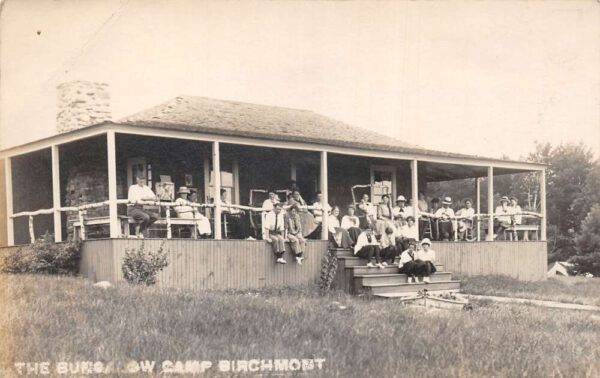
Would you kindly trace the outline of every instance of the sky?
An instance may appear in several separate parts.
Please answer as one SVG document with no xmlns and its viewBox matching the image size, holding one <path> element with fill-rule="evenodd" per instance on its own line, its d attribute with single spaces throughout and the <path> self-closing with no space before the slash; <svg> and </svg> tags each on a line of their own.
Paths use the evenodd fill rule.
<svg viewBox="0 0 600 378">
<path fill-rule="evenodd" d="M 58 84 L 76 79 L 109 83 L 113 119 L 118 119 L 184 94 L 255 103 L 306 109 L 430 149 L 496 157 L 518 158 L 533 150 L 536 141 L 556 144 L 583 141 L 600 157 L 600 1 L 391 1 L 310 1 L 214 2 L 210 1 L 156 0 L 4 0 L 0 20 L 0 149 L 54 135 Z"/>
</svg>

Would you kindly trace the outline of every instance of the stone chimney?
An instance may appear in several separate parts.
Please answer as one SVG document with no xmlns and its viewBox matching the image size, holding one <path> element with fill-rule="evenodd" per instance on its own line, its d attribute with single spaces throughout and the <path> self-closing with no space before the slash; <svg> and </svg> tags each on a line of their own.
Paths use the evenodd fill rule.
<svg viewBox="0 0 600 378">
<path fill-rule="evenodd" d="M 111 120 L 110 103 L 110 99 L 107 83 L 101 83 L 86 81 L 72 81 L 57 85 L 58 95 L 57 132 L 61 133 Z"/>
</svg>

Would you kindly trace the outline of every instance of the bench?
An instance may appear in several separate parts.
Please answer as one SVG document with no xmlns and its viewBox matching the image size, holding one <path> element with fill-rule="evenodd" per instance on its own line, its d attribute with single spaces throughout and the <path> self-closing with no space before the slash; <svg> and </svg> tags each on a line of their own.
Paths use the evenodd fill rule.
<svg viewBox="0 0 600 378">
<path fill-rule="evenodd" d="M 109 216 L 103 216 L 101 217 L 95 217 L 83 218 L 83 223 L 84 227 L 82 229 L 82 219 L 73 222 L 74 234 L 74 240 L 85 240 L 86 236 L 85 227 L 99 225 L 110 225 L 110 220 Z M 121 235 L 124 237 L 130 237 L 130 230 L 129 225 L 137 223 L 131 218 L 124 215 L 119 215 L 118 218 L 121 230 Z M 196 225 L 195 220 L 191 219 L 174 218 L 170 218 L 170 222 L 171 226 L 176 225 L 188 226 L 192 227 Z M 153 224 L 167 225 L 167 218 L 160 218 Z M 193 232 L 192 234 L 194 238 L 197 238 L 197 233 Z M 168 235 L 170 230 L 167 230 Z M 167 237 L 170 238 L 170 235 Z"/>
<path fill-rule="evenodd" d="M 523 241 L 529 241 L 529 233 L 533 231 L 536 237 L 535 240 L 539 240 L 539 233 L 540 225 L 531 225 L 521 224 L 519 225 L 514 225 L 507 229 L 506 232 L 510 232 L 509 235 L 511 241 L 513 237 L 513 234 L 515 238 L 518 242 L 518 232 L 523 231 Z"/>
</svg>

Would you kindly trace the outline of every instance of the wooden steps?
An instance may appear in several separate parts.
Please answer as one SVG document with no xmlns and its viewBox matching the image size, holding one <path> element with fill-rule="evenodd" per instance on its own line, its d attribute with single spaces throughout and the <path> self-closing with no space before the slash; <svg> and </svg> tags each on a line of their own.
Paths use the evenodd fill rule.
<svg viewBox="0 0 600 378">
<path fill-rule="evenodd" d="M 417 294 L 421 290 L 425 289 L 433 293 L 456 292 L 460 290 L 460 281 L 456 280 L 452 280 L 452 273 L 444 271 L 444 267 L 440 264 L 436 264 L 437 272 L 431 275 L 429 284 L 422 282 L 409 284 L 407 275 L 398 272 L 398 267 L 394 265 L 390 265 L 382 269 L 378 268 L 370 268 L 366 266 L 367 260 L 355 256 L 351 249 L 341 249 L 337 248 L 336 252 L 338 259 L 338 268 L 336 278 L 336 287 L 342 289 L 347 292 L 355 294 L 362 292 L 368 292 L 375 296 L 388 298 L 403 297 Z"/>
</svg>

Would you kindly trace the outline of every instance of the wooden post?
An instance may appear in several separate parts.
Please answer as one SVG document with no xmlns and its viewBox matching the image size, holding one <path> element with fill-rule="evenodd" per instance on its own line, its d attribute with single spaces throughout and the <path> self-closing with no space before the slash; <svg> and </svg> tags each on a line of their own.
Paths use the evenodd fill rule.
<svg viewBox="0 0 600 378">
<path fill-rule="evenodd" d="M 120 225 L 118 220 L 117 207 L 117 186 L 116 163 L 116 136 L 114 130 L 109 130 L 107 133 L 107 158 L 108 168 L 109 214 L 110 224 L 109 222 L 110 230 L 110 238 L 116 238 L 121 236 Z M 84 226 L 82 222 L 82 230 L 84 230 Z"/>
<path fill-rule="evenodd" d="M 415 220 L 415 226 L 417 229 L 417 235 L 419 235 L 419 220 L 418 197 L 418 161 L 415 159 L 411 161 L 411 174 L 412 194 L 412 198 L 413 216 Z"/>
<path fill-rule="evenodd" d="M 221 186 L 220 163 L 219 142 L 215 141 L 214 143 L 213 141 L 212 152 L 214 179 L 214 235 L 216 240 L 221 240 L 221 199 L 220 194 Z"/>
<path fill-rule="evenodd" d="M 540 237 L 543 242 L 547 240 L 547 223 L 546 200 L 546 170 L 545 168 L 540 171 L 539 175 L 540 195 L 540 207 L 541 207 L 540 211 L 542 216 L 540 226 Z"/>
<path fill-rule="evenodd" d="M 31 215 L 29 215 L 29 221 L 28 226 L 29 224 L 29 230 L 30 242 L 32 245 L 35 241 L 34 224 L 34 217 Z"/>
<path fill-rule="evenodd" d="M 62 225 L 60 208 L 61 206 L 60 178 L 59 155 L 59 149 L 58 145 L 54 145 L 51 147 L 52 157 L 52 175 L 53 197 L 54 219 L 54 236 L 55 242 L 62 242 Z"/>
<path fill-rule="evenodd" d="M 84 219 L 84 212 L 83 210 L 79 210 L 78 212 L 78 216 L 80 225 L 80 240 L 82 241 L 86 239 L 86 233 Z"/>
<path fill-rule="evenodd" d="M 14 219 L 12 218 L 13 212 L 13 198 L 12 175 L 12 162 L 10 157 L 5 157 L 5 176 L 6 204 L 7 238 L 7 246 L 14 246 Z"/>
<path fill-rule="evenodd" d="M 481 178 L 477 177 L 475 182 L 476 192 L 476 213 L 479 215 L 481 212 Z M 481 241 L 481 218 L 477 217 L 476 219 L 477 225 L 477 241 Z"/>
<path fill-rule="evenodd" d="M 171 239 L 172 237 L 171 221 L 170 212 L 170 207 L 168 206 L 166 206 L 166 214 L 167 232 L 167 239 Z"/>
<path fill-rule="evenodd" d="M 493 178 L 493 168 L 491 165 L 488 169 L 488 200 L 488 229 L 487 236 L 486 240 L 490 241 L 494 240 L 494 202 L 493 195 L 494 197 Z"/>
<path fill-rule="evenodd" d="M 328 199 L 328 157 L 326 151 L 321 151 L 321 156 L 320 163 L 321 161 L 320 174 L 320 188 L 322 195 L 322 203 L 321 203 L 323 211 L 322 222 L 322 229 L 321 240 L 329 240 L 328 227 L 328 215 L 327 211 Z"/>
</svg>

